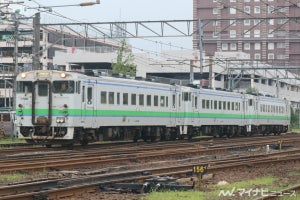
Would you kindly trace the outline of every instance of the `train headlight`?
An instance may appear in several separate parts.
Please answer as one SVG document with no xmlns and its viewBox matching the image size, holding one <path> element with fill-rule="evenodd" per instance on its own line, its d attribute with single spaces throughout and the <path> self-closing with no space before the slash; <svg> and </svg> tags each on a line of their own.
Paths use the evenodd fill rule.
<svg viewBox="0 0 300 200">
<path fill-rule="evenodd" d="M 65 123 L 65 117 L 57 117 L 56 119 L 56 123 Z"/>
<path fill-rule="evenodd" d="M 21 78 L 25 79 L 24 78 L 26 77 L 26 73 L 21 73 Z"/>
<path fill-rule="evenodd" d="M 61 78 L 65 78 L 66 76 L 66 74 L 64 73 L 62 73 L 60 74 Z"/>
</svg>

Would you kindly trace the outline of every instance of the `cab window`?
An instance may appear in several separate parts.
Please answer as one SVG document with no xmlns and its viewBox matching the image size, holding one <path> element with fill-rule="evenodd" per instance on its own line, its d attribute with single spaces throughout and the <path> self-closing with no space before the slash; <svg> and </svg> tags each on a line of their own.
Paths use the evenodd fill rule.
<svg viewBox="0 0 300 200">
<path fill-rule="evenodd" d="M 53 81 L 53 93 L 74 93 L 74 81 Z"/>
</svg>

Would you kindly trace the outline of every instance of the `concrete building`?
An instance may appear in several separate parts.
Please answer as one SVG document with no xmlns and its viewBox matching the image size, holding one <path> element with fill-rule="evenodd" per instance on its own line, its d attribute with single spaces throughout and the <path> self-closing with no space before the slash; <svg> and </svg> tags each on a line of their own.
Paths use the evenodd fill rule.
<svg viewBox="0 0 300 200">
<path fill-rule="evenodd" d="M 193 0 L 193 18 L 203 20 L 203 46 L 207 56 L 214 56 L 214 52 L 218 52 L 235 51 L 248 53 L 250 55 L 249 60 L 253 59 L 268 63 L 272 65 L 287 66 L 299 65 L 300 57 L 300 41 L 299 37 L 300 23 L 298 22 L 300 10 L 300 4 L 298 0 L 285 1 L 281 0 L 211 0 L 209 1 Z M 194 30 L 195 34 L 193 43 L 194 48 L 198 48 L 199 36 L 198 31 L 199 27 L 199 23 L 194 23 Z"/>
</svg>

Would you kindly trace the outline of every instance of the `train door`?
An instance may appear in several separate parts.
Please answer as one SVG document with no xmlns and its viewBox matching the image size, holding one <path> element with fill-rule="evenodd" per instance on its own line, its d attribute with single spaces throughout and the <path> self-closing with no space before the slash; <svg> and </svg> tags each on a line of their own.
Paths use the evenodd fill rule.
<svg viewBox="0 0 300 200">
<path fill-rule="evenodd" d="M 176 89 L 174 89 L 171 94 L 172 94 L 171 101 L 171 105 L 170 120 L 170 124 L 171 126 L 175 126 L 177 125 L 178 109 L 178 99 L 176 91 Z"/>
<path fill-rule="evenodd" d="M 246 107 L 246 113 L 247 125 L 246 123 L 247 127 L 247 132 L 251 132 L 251 126 L 255 124 L 256 120 L 255 113 L 256 112 L 255 109 L 255 103 L 253 97 L 249 96 L 245 99 L 248 101 L 245 101 Z"/>
<path fill-rule="evenodd" d="M 92 85 L 88 85 L 86 86 L 82 86 L 82 98 L 81 115 L 81 119 L 84 124 L 85 127 L 95 128 L 96 124 L 95 113 L 95 109 L 94 104 L 95 106 L 94 100 L 95 102 L 94 91 L 94 86 Z"/>
<path fill-rule="evenodd" d="M 51 83 L 48 81 L 38 81 L 34 83 L 32 99 L 32 124 L 39 125 L 49 125 L 51 124 L 52 112 L 52 100 L 51 102 L 52 94 Z"/>
<path fill-rule="evenodd" d="M 191 92 L 183 92 L 183 96 L 182 98 L 183 102 L 184 116 L 184 125 L 191 125 L 191 122 L 192 124 L 194 118 L 192 116 L 191 118 L 191 113 L 192 113 L 194 108 L 192 108 L 192 97 Z"/>
</svg>

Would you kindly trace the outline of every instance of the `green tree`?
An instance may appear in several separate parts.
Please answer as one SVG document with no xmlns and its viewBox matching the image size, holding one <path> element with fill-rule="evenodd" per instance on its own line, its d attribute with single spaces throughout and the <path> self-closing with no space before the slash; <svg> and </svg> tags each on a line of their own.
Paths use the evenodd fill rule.
<svg viewBox="0 0 300 200">
<path fill-rule="evenodd" d="M 118 51 L 118 53 L 116 63 L 113 63 L 112 66 L 112 72 L 116 74 L 120 73 L 126 75 L 134 76 L 136 73 L 136 66 L 134 63 L 134 57 L 131 51 L 127 47 L 125 39 L 124 38 L 121 42 L 121 45 Z"/>
<path fill-rule="evenodd" d="M 256 88 L 250 87 L 246 89 L 246 94 L 258 94 L 258 90 Z"/>
</svg>

